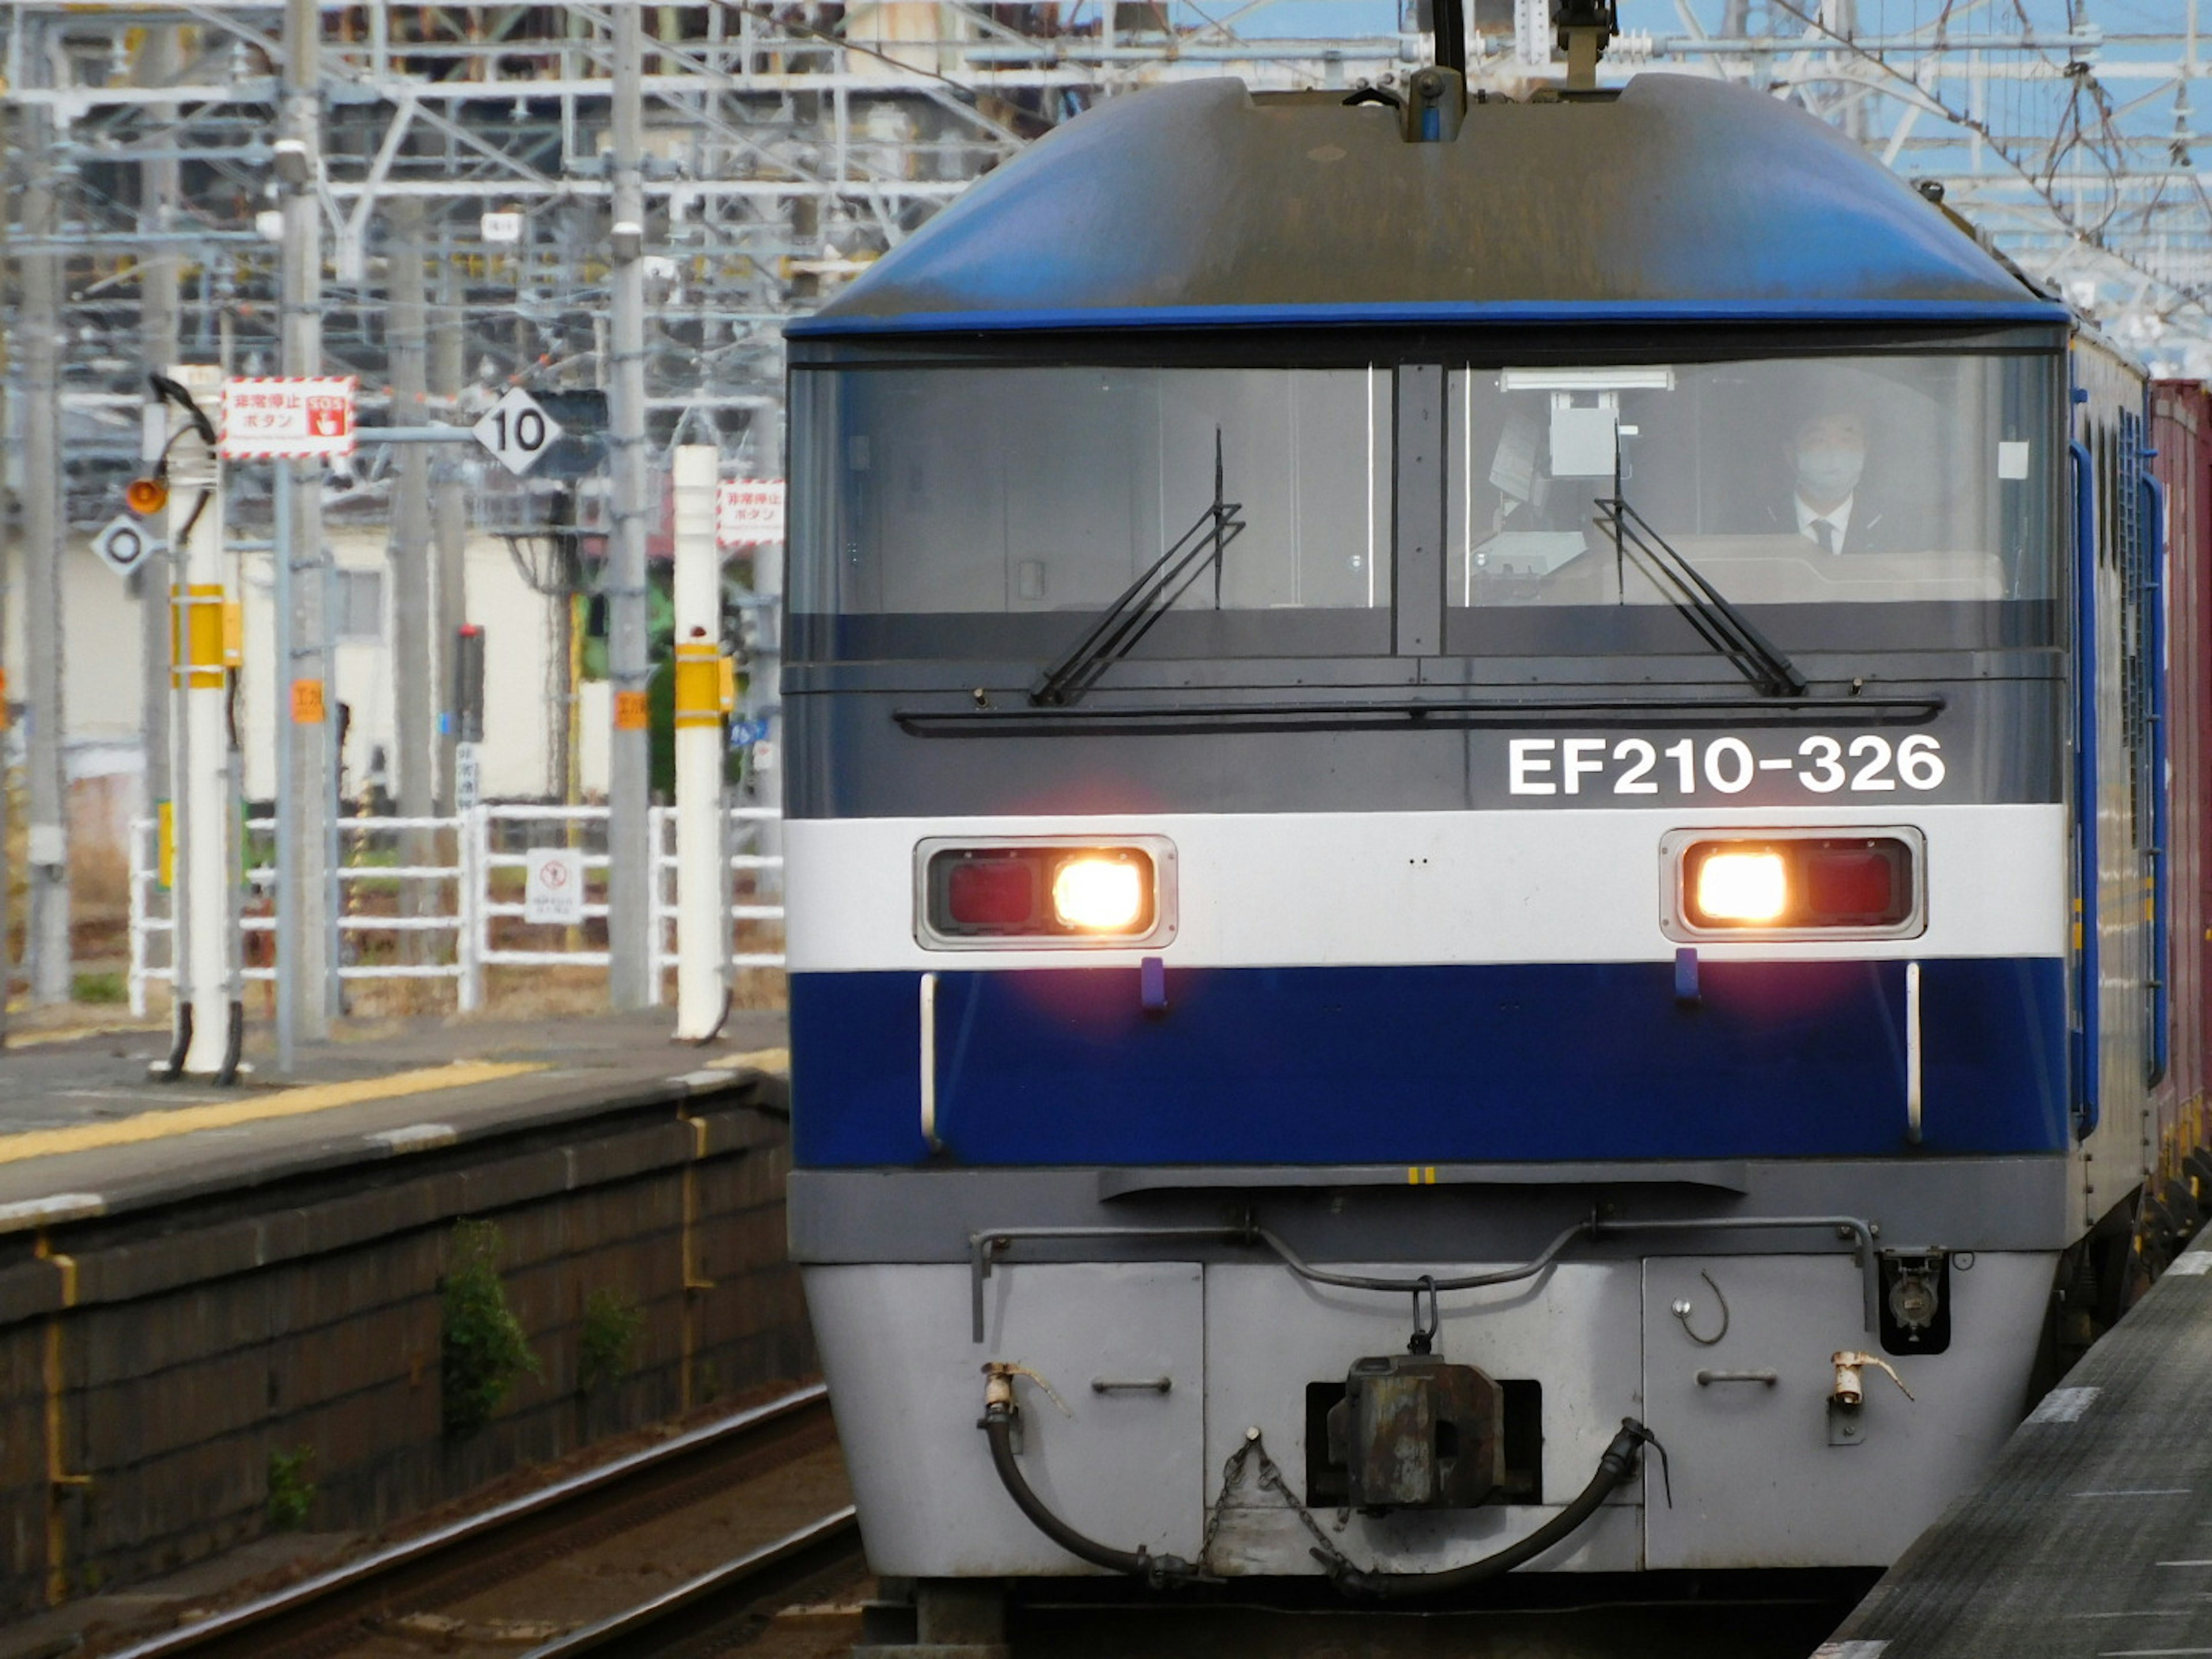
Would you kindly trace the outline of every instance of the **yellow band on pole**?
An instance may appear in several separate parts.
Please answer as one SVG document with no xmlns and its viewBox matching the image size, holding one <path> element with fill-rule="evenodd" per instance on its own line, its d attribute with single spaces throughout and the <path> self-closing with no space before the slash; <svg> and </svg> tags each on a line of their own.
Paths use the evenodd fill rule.
<svg viewBox="0 0 2212 1659">
<path fill-rule="evenodd" d="M 232 663 L 228 613 L 231 610 L 222 584 L 194 584 L 172 589 L 172 684 L 196 689 L 222 688 L 227 666 Z"/>
<path fill-rule="evenodd" d="M 716 726 L 722 716 L 723 660 L 717 647 L 710 643 L 679 643 L 675 647 L 674 725 L 679 728 Z"/>
</svg>

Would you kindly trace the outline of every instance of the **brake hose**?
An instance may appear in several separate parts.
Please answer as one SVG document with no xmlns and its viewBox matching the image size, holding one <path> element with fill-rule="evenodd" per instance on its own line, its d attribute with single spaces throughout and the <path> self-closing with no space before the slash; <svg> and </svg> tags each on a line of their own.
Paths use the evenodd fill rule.
<svg viewBox="0 0 2212 1659">
<path fill-rule="evenodd" d="M 1141 1547 L 1132 1552 L 1103 1544 L 1079 1533 L 1054 1513 L 1030 1486 L 1018 1463 L 1012 1438 L 1016 1418 L 1012 1369 L 988 1368 L 985 1413 L 980 1425 L 986 1431 L 994 1468 L 1013 1503 L 1046 1536 L 1069 1553 L 1093 1565 L 1142 1578 L 1150 1585 L 1194 1582 L 1204 1576 L 1199 1569 L 1175 1556 L 1155 1556 Z"/>
<path fill-rule="evenodd" d="M 1609 1495 L 1637 1473 L 1642 1445 L 1658 1443 L 1649 1429 L 1634 1418 L 1626 1418 L 1585 1488 L 1551 1520 L 1517 1542 L 1479 1560 L 1433 1572 L 1381 1572 L 1351 1568 L 1316 1550 L 1311 1552 L 1328 1570 L 1332 1583 L 1346 1593 L 1391 1599 L 1447 1593 L 1501 1576 L 1553 1547 L 1585 1524 Z M 1012 1382 L 1020 1367 L 988 1365 L 985 1413 L 979 1425 L 986 1431 L 995 1470 L 1012 1499 L 1029 1520 L 1062 1550 L 1092 1565 L 1142 1578 L 1152 1586 L 1199 1582 L 1211 1577 L 1203 1569 L 1173 1556 L 1154 1556 L 1141 1547 L 1132 1552 L 1102 1543 L 1071 1528 L 1039 1498 L 1020 1469 L 1012 1441 L 1017 1415 Z"/>
<path fill-rule="evenodd" d="M 1650 1431 L 1638 1419 L 1626 1417 L 1585 1488 L 1556 1516 L 1526 1537 L 1491 1555 L 1459 1566 L 1428 1572 L 1386 1572 L 1343 1569 L 1316 1550 L 1312 1553 L 1331 1568 L 1332 1581 L 1346 1592 L 1390 1599 L 1449 1593 L 1504 1575 L 1559 1543 L 1589 1521 L 1610 1494 L 1636 1474 L 1643 1443 L 1657 1443 Z"/>
</svg>

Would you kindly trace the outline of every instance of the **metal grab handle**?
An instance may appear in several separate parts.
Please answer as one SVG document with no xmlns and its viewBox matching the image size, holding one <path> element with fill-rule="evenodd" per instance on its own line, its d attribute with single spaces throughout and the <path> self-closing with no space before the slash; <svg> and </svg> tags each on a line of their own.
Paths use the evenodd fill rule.
<svg viewBox="0 0 2212 1659">
<path fill-rule="evenodd" d="M 1695 1380 L 1699 1387 L 1724 1382 L 1751 1382 L 1770 1387 L 1775 1386 L 1778 1381 L 1777 1372 L 1771 1370 L 1700 1370 L 1695 1373 Z"/>
<path fill-rule="evenodd" d="M 933 971 L 921 974 L 919 988 L 920 1014 L 920 1119 L 922 1135 L 931 1152 L 941 1152 L 945 1146 L 937 1131 L 936 996 L 939 975 Z"/>
<path fill-rule="evenodd" d="M 1918 1146 L 1923 1139 L 1923 1078 L 1921 998 L 1922 967 L 1917 961 L 1906 963 L 1905 980 L 1905 1092 L 1908 1120 L 1907 1138 L 1909 1144 Z"/>
<path fill-rule="evenodd" d="M 1171 1377 L 1164 1376 L 1146 1379 L 1115 1379 L 1101 1376 L 1092 1379 L 1090 1386 L 1094 1393 L 1102 1395 L 1115 1392 L 1152 1392 L 1165 1395 L 1171 1391 Z"/>
</svg>

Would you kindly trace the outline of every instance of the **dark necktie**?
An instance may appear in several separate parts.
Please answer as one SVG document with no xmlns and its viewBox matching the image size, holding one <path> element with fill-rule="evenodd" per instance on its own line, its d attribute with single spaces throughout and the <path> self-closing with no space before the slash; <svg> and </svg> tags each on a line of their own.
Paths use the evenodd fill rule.
<svg viewBox="0 0 2212 1659">
<path fill-rule="evenodd" d="M 1817 519 L 1812 522 L 1817 540 L 1822 552 L 1827 555 L 1834 555 L 1837 550 L 1834 526 L 1829 520 Z"/>
</svg>

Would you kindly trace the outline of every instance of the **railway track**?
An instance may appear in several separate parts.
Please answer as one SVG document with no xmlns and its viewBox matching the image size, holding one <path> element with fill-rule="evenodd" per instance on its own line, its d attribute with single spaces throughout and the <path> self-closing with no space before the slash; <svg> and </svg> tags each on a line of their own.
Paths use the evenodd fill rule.
<svg viewBox="0 0 2212 1659">
<path fill-rule="evenodd" d="M 406 1628 L 456 1627 L 434 1644 L 453 1652 L 473 1646 L 463 1620 L 441 1620 L 431 1610 L 460 1604 L 583 1553 L 594 1552 L 744 1483 L 767 1481 L 782 1467 L 835 1445 L 825 1389 L 819 1383 L 700 1427 L 177 1629 L 112 1651 L 107 1659 L 305 1659 L 393 1646 L 423 1650 Z M 586 1654 L 610 1656 L 714 1650 L 714 1632 L 738 1628 L 763 1598 L 859 1557 L 855 1514 L 849 1504 L 835 1505 L 713 1567 L 611 1613 L 551 1632 L 530 1652 L 532 1659 Z M 495 1640 L 510 1656 L 518 1650 L 512 1628 Z"/>
</svg>

